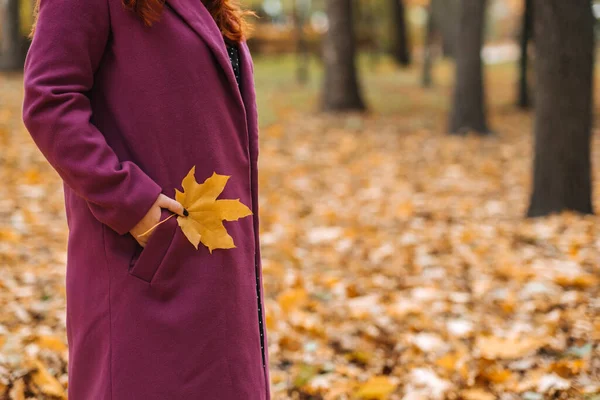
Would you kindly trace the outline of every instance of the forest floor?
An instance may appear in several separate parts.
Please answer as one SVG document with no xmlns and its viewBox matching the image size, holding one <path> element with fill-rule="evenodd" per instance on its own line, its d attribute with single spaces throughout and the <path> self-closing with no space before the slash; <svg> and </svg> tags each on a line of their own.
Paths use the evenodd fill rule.
<svg viewBox="0 0 600 400">
<path fill-rule="evenodd" d="M 360 59 L 369 113 L 331 116 L 316 113 L 320 76 L 315 63 L 308 86 L 295 85 L 292 59 L 279 60 L 254 58 L 262 130 L 259 167 L 261 234 L 273 399 L 448 399 L 485 400 L 600 399 L 600 218 L 566 213 L 536 220 L 525 219 L 531 176 L 532 116 L 513 107 L 517 79 L 512 64 L 489 67 L 487 75 L 490 125 L 496 134 L 486 137 L 453 137 L 445 132 L 451 89 L 451 69 L 445 62 L 436 67 L 434 88 L 420 89 L 418 69 L 398 70 L 385 59 Z M 0 398 L 63 398 L 67 382 L 64 281 L 67 230 L 60 179 L 37 150 L 21 123 L 22 75 L 0 75 L 0 182 L 0 331 Z M 600 211 L 600 135 L 594 131 L 595 207 Z"/>
</svg>

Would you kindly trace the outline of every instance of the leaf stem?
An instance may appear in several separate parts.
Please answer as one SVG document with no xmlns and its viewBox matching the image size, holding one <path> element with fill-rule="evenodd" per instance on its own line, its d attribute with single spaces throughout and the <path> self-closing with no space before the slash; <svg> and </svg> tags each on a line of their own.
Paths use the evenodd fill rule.
<svg viewBox="0 0 600 400">
<path fill-rule="evenodd" d="M 168 217 L 161 221 L 156 224 L 143 233 L 138 235 L 137 236 L 137 237 L 141 237 L 144 236 L 150 232 L 154 229 L 159 225 L 166 221 L 172 217 L 179 214 L 173 213 Z"/>
</svg>

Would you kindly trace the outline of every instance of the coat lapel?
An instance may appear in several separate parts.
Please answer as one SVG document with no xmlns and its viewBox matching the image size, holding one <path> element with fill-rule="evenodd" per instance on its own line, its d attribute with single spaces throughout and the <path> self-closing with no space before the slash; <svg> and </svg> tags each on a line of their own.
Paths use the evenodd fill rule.
<svg viewBox="0 0 600 400">
<path fill-rule="evenodd" d="M 235 76 L 232 68 L 223 37 L 216 23 L 204 5 L 201 0 L 197 0 L 192 2 L 188 0 L 166 0 L 167 5 L 171 7 L 191 29 L 201 37 L 206 43 L 216 58 L 220 66 L 226 75 L 230 85 L 234 91 L 239 93 Z M 240 94 L 237 98 L 243 103 Z"/>
</svg>

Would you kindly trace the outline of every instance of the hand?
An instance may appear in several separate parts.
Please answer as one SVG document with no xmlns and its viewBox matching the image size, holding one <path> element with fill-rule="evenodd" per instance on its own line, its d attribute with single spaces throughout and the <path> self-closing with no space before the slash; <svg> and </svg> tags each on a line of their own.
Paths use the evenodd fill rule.
<svg viewBox="0 0 600 400">
<path fill-rule="evenodd" d="M 147 241 L 152 234 L 152 231 L 149 233 L 141 237 L 137 237 L 151 228 L 159 222 L 160 222 L 161 212 L 161 208 L 165 208 L 181 216 L 186 216 L 187 213 L 182 205 L 174 199 L 171 198 L 161 193 L 153 205 L 147 213 L 130 232 L 130 233 L 142 247 L 145 247 Z"/>
</svg>

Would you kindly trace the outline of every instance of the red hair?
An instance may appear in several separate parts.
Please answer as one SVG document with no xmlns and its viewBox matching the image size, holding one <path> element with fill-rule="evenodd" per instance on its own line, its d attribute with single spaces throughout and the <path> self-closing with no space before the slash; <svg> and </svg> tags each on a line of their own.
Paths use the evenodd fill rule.
<svg viewBox="0 0 600 400">
<path fill-rule="evenodd" d="M 243 10 L 235 0 L 201 0 L 216 22 L 223 36 L 231 41 L 236 42 L 246 39 L 248 34 L 252 27 L 244 18 L 248 15 L 257 16 L 253 11 Z M 122 0 L 123 6 L 137 15 L 146 26 L 150 26 L 159 20 L 161 14 L 164 6 L 164 0 Z M 37 21 L 37 15 L 39 10 L 40 0 L 36 0 L 34 11 L 34 22 L 28 36 L 31 40 L 34 34 Z"/>
</svg>

